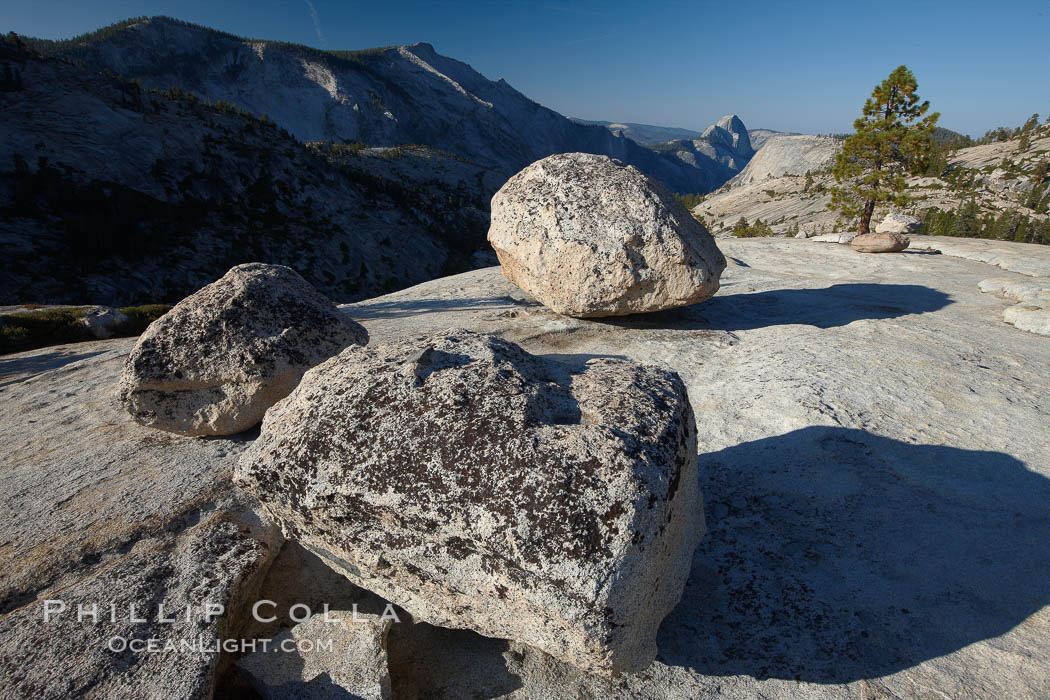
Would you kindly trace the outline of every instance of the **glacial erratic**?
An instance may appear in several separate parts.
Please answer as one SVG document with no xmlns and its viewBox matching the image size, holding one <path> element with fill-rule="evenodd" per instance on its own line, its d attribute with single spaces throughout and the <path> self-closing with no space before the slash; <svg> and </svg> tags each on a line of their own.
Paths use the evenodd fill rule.
<svg viewBox="0 0 1050 700">
<path fill-rule="evenodd" d="M 366 344 L 368 333 L 289 267 L 250 263 L 233 267 L 226 275 L 183 300 L 146 329 L 130 354 L 121 378 L 119 394 L 124 407 L 138 423 L 189 436 L 237 434 L 256 425 L 268 408 L 292 391 L 305 371 L 351 344 Z"/>
<path fill-rule="evenodd" d="M 558 313 L 576 317 L 600 317 L 654 311 L 700 303 L 716 294 L 726 262 L 710 234 L 667 189 L 636 169 L 603 156 L 580 153 L 552 155 L 530 165 L 509 180 L 493 198 L 489 240 L 508 279 Z"/>
<path fill-rule="evenodd" d="M 266 414 L 260 436 L 237 464 L 236 483 L 257 498 L 289 537 L 318 554 L 355 583 L 405 608 L 418 620 L 529 644 L 586 670 L 604 673 L 645 669 L 656 655 L 656 629 L 680 598 L 704 524 L 697 482 L 697 448 L 693 414 L 681 379 L 673 372 L 618 359 L 595 358 L 578 367 L 535 356 L 498 337 L 457 330 L 381 346 L 352 347 L 307 373 L 296 390 Z"/>
</svg>

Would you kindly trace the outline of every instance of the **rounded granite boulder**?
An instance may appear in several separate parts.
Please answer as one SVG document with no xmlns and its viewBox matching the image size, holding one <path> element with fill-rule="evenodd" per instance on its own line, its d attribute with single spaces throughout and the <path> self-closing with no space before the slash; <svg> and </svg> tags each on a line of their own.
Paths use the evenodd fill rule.
<svg viewBox="0 0 1050 700">
<path fill-rule="evenodd" d="M 220 279 L 187 297 L 146 329 L 126 361 L 118 392 L 125 409 L 140 424 L 188 436 L 225 435 L 243 431 L 257 425 L 268 408 L 291 392 L 306 371 L 352 344 L 367 344 L 368 334 L 292 269 L 284 266 L 252 263 L 235 266 Z"/>
<path fill-rule="evenodd" d="M 237 463 L 235 482 L 260 501 L 270 518 L 295 540 L 357 584 L 408 610 L 416 620 L 529 644 L 584 669 L 601 673 L 641 671 L 655 658 L 657 628 L 680 599 L 704 525 L 697 473 L 697 433 L 685 386 L 677 373 L 620 359 L 596 358 L 573 366 L 535 355 L 506 340 L 461 329 L 386 344 L 350 348 L 308 372 L 294 392 L 266 414 L 260 435 Z"/>
<path fill-rule="evenodd" d="M 852 248 L 858 252 L 875 253 L 897 252 L 906 249 L 910 244 L 910 238 L 896 233 L 870 233 L 857 236 L 850 241 Z"/>
<path fill-rule="evenodd" d="M 510 179 L 493 197 L 488 238 L 508 279 L 557 313 L 577 317 L 600 317 L 646 312 L 689 305 L 708 299 L 717 292 L 726 261 L 709 233 L 664 186 L 631 166 L 626 166 L 605 156 L 580 153 L 556 154 L 535 162 Z"/>
</svg>

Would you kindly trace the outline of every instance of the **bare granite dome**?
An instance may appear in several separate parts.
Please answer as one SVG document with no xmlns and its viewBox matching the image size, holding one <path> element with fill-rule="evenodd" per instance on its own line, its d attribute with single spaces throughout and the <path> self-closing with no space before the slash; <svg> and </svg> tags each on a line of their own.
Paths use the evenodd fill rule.
<svg viewBox="0 0 1050 700">
<path fill-rule="evenodd" d="M 844 246 L 789 239 L 725 240 L 730 264 L 722 293 L 701 306 L 620 322 L 566 318 L 536 303 L 490 267 L 344 307 L 379 346 L 402 345 L 412 338 L 465 327 L 515 343 L 544 367 L 551 359 L 579 373 L 588 362 L 653 364 L 680 375 L 694 412 L 706 535 L 695 552 L 681 601 L 659 628 L 657 658 L 645 672 L 609 679 L 525 644 L 402 619 L 384 632 L 369 622 L 363 641 L 385 649 L 394 694 L 409 697 L 795 697 L 833 693 L 911 696 L 920 685 L 958 696 L 1044 697 L 1050 689 L 1050 522 L 1050 448 L 1043 439 L 1050 398 L 1045 388 L 1050 342 L 1009 312 L 1017 307 L 1036 320 L 1050 274 L 1050 251 L 1045 246 L 916 236 L 910 249 L 891 256 L 861 255 Z M 217 653 L 113 654 L 104 646 L 110 635 L 142 635 L 167 639 L 271 638 L 280 632 L 249 628 L 251 600 L 331 605 L 334 617 L 360 601 L 362 613 L 382 613 L 385 606 L 292 542 L 282 544 L 278 530 L 232 483 L 232 467 L 249 443 L 242 437 L 188 438 L 147 428 L 127 419 L 111 390 L 135 341 L 117 338 L 7 355 L 0 361 L 2 497 L 7 516 L 0 525 L 0 685 L 15 695 L 52 696 L 203 695 L 230 690 Z M 223 617 L 170 624 L 129 624 L 127 606 L 160 600 L 178 610 L 207 601 L 227 604 Z M 317 674 L 314 684 L 341 683 L 349 657 L 292 664 L 295 674 Z M 77 623 L 76 604 L 101 603 L 100 624 Z M 71 606 L 62 617 L 43 622 L 44 600 L 62 598 Z M 358 668 L 382 684 L 376 652 Z M 422 385 L 467 371 L 448 362 Z M 537 434 L 586 429 L 584 424 L 538 425 Z M 303 697 L 316 688 L 297 676 L 288 692 Z M 289 637 L 327 628 L 288 622 Z M 302 497 L 314 498 L 331 485 L 317 480 Z M 451 395 L 428 410 L 458 411 Z M 340 645 L 352 631 L 339 624 L 330 633 Z M 108 604 L 117 604 L 122 620 L 108 623 Z M 319 519 L 340 515 L 321 507 L 308 511 Z M 612 412 L 622 391 L 607 395 Z"/>
</svg>

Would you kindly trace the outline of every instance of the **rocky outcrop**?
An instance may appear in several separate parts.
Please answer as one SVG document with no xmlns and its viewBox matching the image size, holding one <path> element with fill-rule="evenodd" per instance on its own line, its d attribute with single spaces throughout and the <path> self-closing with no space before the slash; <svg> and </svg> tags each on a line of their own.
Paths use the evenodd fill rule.
<svg viewBox="0 0 1050 700">
<path fill-rule="evenodd" d="M 907 248 L 911 242 L 908 237 L 895 233 L 869 233 L 853 237 L 850 243 L 853 249 L 859 252 L 872 253 L 898 252 Z"/>
<path fill-rule="evenodd" d="M 150 326 L 139 339 L 127 360 L 118 393 L 127 411 L 142 425 L 190 436 L 233 434 L 255 426 L 269 407 L 292 391 L 305 371 L 351 344 L 366 344 L 368 334 L 291 269 L 283 266 L 249 263 L 232 268 L 224 277 L 186 298 Z"/>
<path fill-rule="evenodd" d="M 893 212 L 887 215 L 875 228 L 875 233 L 908 234 L 917 233 L 921 227 L 922 221 L 919 217 L 902 214 Z"/>
<path fill-rule="evenodd" d="M 287 535 L 323 557 L 355 583 L 404 607 L 417 619 L 442 626 L 471 628 L 487 636 L 518 640 L 582 668 L 602 673 L 643 670 L 656 656 L 656 628 L 679 600 L 693 550 L 704 531 L 696 482 L 696 437 L 690 403 L 676 374 L 615 359 L 596 359 L 576 367 L 532 356 L 509 341 L 459 330 L 375 347 L 352 347 L 306 374 L 297 390 L 267 413 L 260 436 L 237 465 L 237 483 L 257 497 Z"/>
<path fill-rule="evenodd" d="M 816 242 L 824 242 L 844 244 L 849 244 L 859 236 L 854 230 L 849 232 L 824 234 L 809 237 L 809 240 Z"/>
<path fill-rule="evenodd" d="M 749 129 L 749 139 L 753 148 L 756 153 L 773 137 L 785 135 L 798 135 L 797 133 L 791 132 L 785 132 L 776 130 L 757 128 L 759 129 Z"/>
<path fill-rule="evenodd" d="M 129 321 L 127 316 L 118 310 L 110 307 L 94 307 L 86 312 L 80 321 L 91 333 L 96 339 L 107 339 L 116 335 L 117 327 Z"/>
<path fill-rule="evenodd" d="M 307 147 L 271 122 L 167 88 L 176 83 L 160 84 L 161 93 L 139 90 L 115 75 L 56 59 L 27 58 L 6 64 L 0 56 L 0 75 L 11 69 L 23 77 L 25 89 L 3 93 L 4 117 L 0 122 L 0 246 L 9 253 L 0 259 L 0 303 L 104 304 L 116 307 L 177 301 L 215 279 L 235 265 L 254 261 L 287 264 L 328 296 L 345 302 L 369 297 L 438 277 L 446 264 L 457 264 L 486 243 L 488 201 L 508 175 L 428 149 L 403 149 L 375 157 L 333 158 L 333 154 L 353 151 L 330 144 Z M 189 54 L 179 54 L 169 65 L 187 66 Z"/>
<path fill-rule="evenodd" d="M 728 232 L 740 218 L 752 221 L 760 218 L 781 235 L 803 230 L 821 235 L 856 227 L 856 221 L 843 222 L 837 212 L 828 209 L 831 189 L 838 186 L 830 169 L 841 141 L 824 137 L 786 135 L 773 137 L 760 149 L 742 172 L 692 209 L 714 233 Z M 1033 134 L 1030 149 L 1022 150 L 1018 139 L 952 151 L 948 174 L 943 177 L 911 176 L 906 178 L 906 193 L 914 202 L 903 214 L 923 217 L 928 210 L 956 211 L 972 202 L 977 205 L 978 218 L 1001 216 L 1004 211 L 1029 218 L 1034 226 L 1046 220 L 1046 214 L 1023 193 L 1029 183 L 1037 182 L 1040 163 L 1050 149 L 1050 132 L 1049 128 L 1043 137 Z M 891 211 L 888 203 L 881 203 L 876 208 L 872 222 L 878 222 Z"/>
<path fill-rule="evenodd" d="M 838 151 L 841 147 L 842 141 L 834 138 L 808 135 L 776 135 L 765 141 L 761 148 L 740 172 L 729 181 L 730 186 L 746 185 L 785 175 L 803 175 L 807 172 L 823 170 L 831 166 Z"/>
<path fill-rule="evenodd" d="M 644 672 L 611 678 L 586 672 L 532 647 L 424 623 L 394 623 L 388 637 L 388 663 L 395 697 L 465 698 L 764 697 L 774 699 L 834 695 L 909 697 L 924 687 L 954 696 L 1050 697 L 1050 450 L 1043 438 L 1050 402 L 1046 386 L 1050 341 L 1003 323 L 1003 312 L 1016 304 L 982 292 L 977 284 L 992 277 L 1008 280 L 1011 295 L 1050 276 L 1050 247 L 999 241 L 918 236 L 901 256 L 858 255 L 844 246 L 772 238 L 728 239 L 718 243 L 732 260 L 719 295 L 701 306 L 615 322 L 561 317 L 531 300 L 494 268 L 465 273 L 345 307 L 369 331 L 372 343 L 397 343 L 426 331 L 466 326 L 513 340 L 530 352 L 573 361 L 616 356 L 670 367 L 686 382 L 697 425 L 701 485 L 709 532 L 696 550 L 682 600 L 660 627 L 658 659 Z M 0 356 L 0 499 L 7 514 L 0 522 L 0 688 L 14 697 L 191 697 L 216 684 L 216 697 L 242 697 L 211 681 L 224 654 L 112 654 L 103 646 L 120 628 L 104 616 L 78 624 L 74 604 L 62 628 L 42 624 L 43 600 L 63 597 L 68 585 L 113 571 L 99 612 L 112 600 L 125 620 L 130 600 L 166 600 L 180 570 L 193 585 L 194 602 L 224 600 L 219 578 L 251 583 L 268 559 L 241 556 L 258 550 L 248 537 L 206 547 L 189 546 L 225 519 L 247 528 L 250 520 L 230 515 L 229 471 L 248 441 L 241 438 L 191 439 L 147 429 L 125 418 L 112 390 L 134 341 L 109 339 Z M 274 615 L 297 603 L 348 611 L 358 588 L 319 561 L 298 581 L 305 562 L 293 557 L 277 581 L 271 575 L 294 546 L 286 542 L 258 594 L 243 589 L 234 597 L 275 600 Z M 230 614 L 214 622 L 224 637 L 250 639 Z M 173 625 L 137 625 L 135 632 L 148 637 Z M 927 247 L 945 255 L 914 254 Z"/>
<path fill-rule="evenodd" d="M 84 63 L 95 71 L 109 70 L 161 90 L 174 87 L 193 92 L 212 103 L 220 99 L 259 116 L 266 115 L 301 141 L 356 142 L 377 146 L 423 144 L 447 151 L 510 174 L 549 154 L 578 151 L 599 153 L 623 159 L 681 192 L 706 192 L 715 189 L 735 172 L 706 157 L 691 165 L 646 148 L 601 126 L 580 124 L 534 102 L 503 79 L 490 80 L 466 63 L 439 54 L 431 44 L 421 43 L 354 52 L 330 52 L 279 42 L 248 39 L 164 17 L 151 17 L 50 46 L 50 52 Z"/>
<path fill-rule="evenodd" d="M 719 183 L 711 187 L 693 188 L 695 192 L 705 192 L 714 189 L 741 171 L 755 153 L 750 141 L 749 132 L 737 115 L 727 115 L 693 138 L 678 139 L 650 146 L 655 152 L 672 157 L 688 168 L 710 172 L 713 176 L 711 182 Z M 666 159 L 662 168 L 649 167 L 646 163 L 628 158 L 624 161 L 638 166 L 645 173 L 680 191 L 682 179 L 675 174 L 675 168 L 666 167 Z"/>
<path fill-rule="evenodd" d="M 237 665 L 260 695 L 267 700 L 320 700 L 328 698 L 359 698 L 363 700 L 389 700 L 391 696 L 391 681 L 387 664 L 387 638 L 392 622 L 377 615 L 342 611 L 330 611 L 324 614 L 317 614 L 275 636 L 265 650 L 256 651 L 238 660 Z"/>
<path fill-rule="evenodd" d="M 983 280 L 978 284 L 981 291 L 989 293 L 1015 301 L 1015 305 L 1006 308 L 1003 313 L 1004 320 L 1022 330 L 1050 337 L 1050 274 L 1034 278 L 992 278 Z"/>
<path fill-rule="evenodd" d="M 975 178 L 975 184 L 981 185 L 994 192 L 1008 196 L 1022 196 L 1032 191 L 1035 185 L 1028 177 L 1020 176 L 1011 173 L 1001 168 L 996 168 L 990 173 L 980 175 Z"/>
<path fill-rule="evenodd" d="M 706 140 L 716 149 L 725 151 L 726 164 L 735 169 L 740 169 L 748 162 L 755 152 L 752 146 L 747 129 L 738 116 L 731 114 L 723 117 L 714 125 L 707 128 L 700 137 Z"/>
<path fill-rule="evenodd" d="M 602 156 L 564 153 L 538 161 L 516 175 L 493 197 L 491 223 L 488 236 L 507 278 L 560 314 L 581 317 L 621 315 L 691 305 L 714 295 L 726 261 L 708 233 L 663 186 L 637 171 Z"/>
<path fill-rule="evenodd" d="M 258 588 L 282 540 L 278 528 L 261 521 L 254 505 L 230 485 L 232 465 L 246 443 L 237 439 L 197 440 L 148 430 L 125 418 L 112 391 L 133 341 L 118 339 L 47 348 L 0 359 L 0 397 L 7 417 L 19 416 L 19 427 L 10 424 L 0 431 L 0 451 L 4 456 L 0 485 L 6 516 L 0 527 L 0 695 L 15 698 L 210 697 L 230 656 L 220 645 L 227 639 L 237 639 Z"/>
</svg>

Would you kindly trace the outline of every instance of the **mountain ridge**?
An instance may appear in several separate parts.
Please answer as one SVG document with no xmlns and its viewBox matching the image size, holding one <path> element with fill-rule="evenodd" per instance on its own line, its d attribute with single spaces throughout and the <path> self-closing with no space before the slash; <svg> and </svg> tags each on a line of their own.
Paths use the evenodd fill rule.
<svg viewBox="0 0 1050 700">
<path fill-rule="evenodd" d="M 41 57 L 8 42 L 0 42 L 0 73 L 15 78 L 0 82 L 6 118 L 0 123 L 0 242 L 8 253 L 0 263 L 0 303 L 98 303 L 118 306 L 143 302 L 176 301 L 241 262 L 258 261 L 290 265 L 329 296 L 339 299 L 363 298 L 476 266 L 470 259 L 485 243 L 489 194 L 504 181 L 494 170 L 429 148 L 363 149 L 301 143 L 271 120 L 257 118 L 225 102 L 208 103 L 181 89 L 151 90 L 133 82 L 58 59 Z"/>
<path fill-rule="evenodd" d="M 192 92 L 211 102 L 222 100 L 237 105 L 258 116 L 266 115 L 302 141 L 360 142 L 372 146 L 427 145 L 464 156 L 510 175 L 548 154 L 577 151 L 607 155 L 633 165 L 678 192 L 708 192 L 716 188 L 738 171 L 701 154 L 689 161 L 654 152 L 603 127 L 579 124 L 528 98 L 504 80 L 491 81 L 468 64 L 440 54 L 428 43 L 354 51 L 324 51 L 294 44 L 241 37 L 167 17 L 131 19 L 67 41 L 27 40 L 37 50 L 142 81 L 145 86 L 157 89 L 173 87 Z"/>
</svg>

